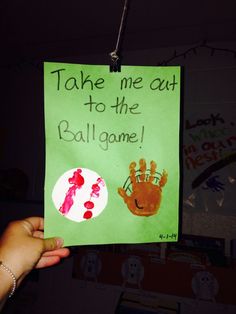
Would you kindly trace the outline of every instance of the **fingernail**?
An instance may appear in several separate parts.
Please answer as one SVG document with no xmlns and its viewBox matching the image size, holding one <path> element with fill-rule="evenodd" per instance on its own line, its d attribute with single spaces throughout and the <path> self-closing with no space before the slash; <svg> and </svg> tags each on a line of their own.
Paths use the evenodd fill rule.
<svg viewBox="0 0 236 314">
<path fill-rule="evenodd" d="M 62 238 L 56 238 L 57 247 L 62 247 L 64 242 Z"/>
</svg>

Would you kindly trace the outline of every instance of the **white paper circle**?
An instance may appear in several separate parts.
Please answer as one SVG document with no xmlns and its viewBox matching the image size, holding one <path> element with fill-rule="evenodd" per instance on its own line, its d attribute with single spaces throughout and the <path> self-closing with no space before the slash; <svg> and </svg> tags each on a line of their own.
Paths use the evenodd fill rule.
<svg viewBox="0 0 236 314">
<path fill-rule="evenodd" d="M 52 194 L 52 199 L 55 206 L 59 213 L 68 219 L 79 222 L 91 219 L 89 218 L 94 218 L 101 214 L 105 208 L 108 200 L 108 194 L 107 187 L 104 181 L 99 174 L 89 169 L 83 168 L 74 168 L 64 173 L 57 181 L 53 189 Z M 73 183 L 71 182 L 73 177 L 75 173 L 80 176 L 79 184 Z M 90 202 L 90 204 L 93 204 L 93 208 L 86 208 L 86 202 Z"/>
</svg>

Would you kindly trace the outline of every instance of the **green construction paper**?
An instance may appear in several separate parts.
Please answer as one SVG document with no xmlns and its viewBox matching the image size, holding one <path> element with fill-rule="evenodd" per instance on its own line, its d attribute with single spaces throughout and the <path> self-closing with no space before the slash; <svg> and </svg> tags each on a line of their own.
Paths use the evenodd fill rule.
<svg viewBox="0 0 236 314">
<path fill-rule="evenodd" d="M 59 236 L 63 238 L 65 246 L 95 244 L 166 242 L 176 242 L 178 237 L 180 163 L 179 158 L 180 100 L 180 67 L 122 66 L 121 72 L 110 73 L 108 65 L 90 65 L 55 63 L 45 62 L 44 67 L 46 158 L 45 191 L 45 237 Z M 168 173 L 166 185 L 161 186 Z M 155 209 L 161 196 L 159 210 Z M 77 179 L 73 178 L 73 173 L 77 173 Z M 124 190 L 117 191 L 125 185 Z M 126 192 L 127 203 L 124 201 Z"/>
</svg>

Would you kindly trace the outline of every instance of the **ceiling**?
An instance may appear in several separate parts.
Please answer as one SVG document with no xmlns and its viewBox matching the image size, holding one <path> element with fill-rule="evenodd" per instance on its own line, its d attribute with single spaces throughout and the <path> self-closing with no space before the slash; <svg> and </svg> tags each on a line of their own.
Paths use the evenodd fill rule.
<svg viewBox="0 0 236 314">
<path fill-rule="evenodd" d="M 13 59 L 22 58 L 47 58 L 109 52 L 113 51 L 115 47 L 125 0 L 88 0 L 84 1 L 78 0 L 42 0 L 38 1 L 30 0 L 1 0 L 1 9 L 0 32 L 2 44 L 1 53 L 1 63 L 8 62 Z M 186 44 L 195 44 L 200 41 L 226 41 L 236 40 L 236 0 L 217 1 L 213 0 L 200 0 L 196 1 L 182 0 L 169 1 L 149 0 L 128 0 L 129 9 L 127 14 L 123 42 L 123 50 L 145 49 Z"/>
</svg>

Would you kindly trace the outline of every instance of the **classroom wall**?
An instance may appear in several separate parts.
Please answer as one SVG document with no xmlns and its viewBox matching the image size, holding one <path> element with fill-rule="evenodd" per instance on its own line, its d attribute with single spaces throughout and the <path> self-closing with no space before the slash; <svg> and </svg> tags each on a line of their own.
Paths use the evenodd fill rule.
<svg viewBox="0 0 236 314">
<path fill-rule="evenodd" d="M 0 157 L 1 169 L 18 168 L 25 172 L 29 181 L 29 187 L 27 193 L 27 200 L 43 201 L 44 165 L 44 146 L 43 73 L 42 62 L 36 60 L 10 64 L 1 68 L 2 103 L 1 108 L 1 153 Z M 194 117 L 207 118 L 210 112 L 219 112 L 227 118 L 231 116 L 236 119 L 235 107 L 236 95 L 235 89 L 236 77 L 236 61 L 234 52 L 236 48 L 235 42 L 227 42 L 219 43 L 207 43 L 206 46 L 215 47 L 215 51 L 199 45 L 124 52 L 123 64 L 144 65 L 157 65 L 164 61 L 172 59 L 167 65 L 182 65 L 184 78 L 183 85 L 183 128 L 186 117 Z M 223 216 L 231 225 L 236 215 L 235 211 L 234 182 L 236 175 L 236 166 L 233 162 L 230 167 L 226 167 L 223 174 L 227 180 L 225 184 L 223 193 L 212 192 L 209 200 L 203 199 L 207 197 L 202 189 L 193 190 L 189 189 L 193 175 L 184 165 L 184 178 L 183 207 L 186 219 L 193 219 L 195 213 L 201 213 L 203 221 L 210 221 L 212 215 Z M 65 58 L 56 58 L 52 61 L 100 64 L 109 64 L 109 53 L 107 54 L 73 56 Z M 194 227 L 194 222 L 190 225 L 183 223 L 184 228 L 192 233 L 204 234 L 205 224 L 201 224 L 204 229 Z M 207 227 L 207 232 L 211 235 L 222 235 L 222 227 L 217 228 L 217 223 L 213 231 Z M 227 233 L 227 239 L 236 237 L 235 231 L 230 228 Z M 195 200 L 190 207 L 188 200 L 192 195 Z M 183 135 L 183 144 L 187 141 L 185 129 Z M 232 153 L 236 148 L 236 140 L 232 145 Z M 234 136 L 236 131 L 234 126 L 230 131 Z M 228 182 L 231 177 L 231 183 Z M 222 201 L 223 205 L 219 206 Z"/>
<path fill-rule="evenodd" d="M 35 205 L 35 202 L 43 201 L 44 162 L 43 85 L 43 73 L 41 63 L 36 60 L 7 65 L 1 68 L 1 101 L 1 169 L 18 168 L 25 172 L 29 180 L 29 187 L 27 193 L 27 211 L 22 216 L 30 215 L 30 208 L 37 206 L 36 214 L 43 214 L 43 204 Z M 236 62 L 235 55 L 229 51 L 236 51 L 236 42 L 209 43 L 208 44 L 218 48 L 213 51 L 205 47 L 196 47 L 196 51 L 187 51 L 192 47 L 186 46 L 124 52 L 123 64 L 140 65 L 157 65 L 161 62 L 174 58 L 166 65 L 181 65 L 184 69 L 184 117 L 195 112 L 200 108 L 204 118 L 204 110 L 209 106 L 219 108 L 220 112 L 235 115 L 236 89 Z M 112 313 L 120 292 L 106 287 L 97 289 L 80 287 L 77 281 L 71 278 L 73 261 L 70 259 L 58 266 L 40 273 L 39 283 L 30 282 L 37 296 L 31 308 L 28 303 L 24 313 L 31 312 L 38 313 L 75 313 L 75 308 L 78 313 Z M 183 233 L 224 238 L 226 242 L 226 255 L 230 254 L 229 240 L 236 239 L 236 220 L 235 193 L 231 193 L 235 188 L 234 182 L 228 185 L 223 197 L 227 207 L 219 206 L 216 196 L 217 192 L 212 192 L 211 200 L 206 204 L 200 191 L 194 191 L 196 202 L 191 205 L 186 201 L 191 194 L 183 193 L 183 217 L 182 229 Z M 106 54 L 94 54 L 51 59 L 46 61 L 55 61 L 100 64 L 109 64 L 109 52 Z M 6 205 L 2 202 L 0 216 L 15 219 L 19 215 L 11 208 L 19 206 L 11 202 Z M 215 313 L 233 313 L 235 308 L 220 306 Z M 232 180 L 236 178 L 236 173 L 234 164 L 224 175 L 228 178 L 232 176 Z M 185 313 L 194 308 L 189 300 L 181 300 L 186 307 Z M 23 211 L 24 202 L 18 210 Z M 184 180 L 184 187 L 188 184 Z M 205 305 L 206 313 L 209 309 Z"/>
</svg>

